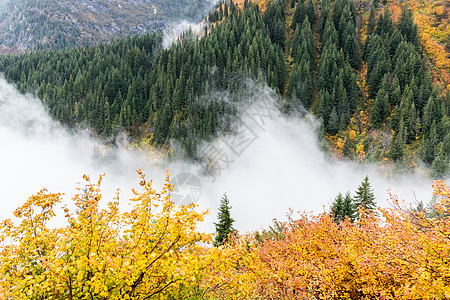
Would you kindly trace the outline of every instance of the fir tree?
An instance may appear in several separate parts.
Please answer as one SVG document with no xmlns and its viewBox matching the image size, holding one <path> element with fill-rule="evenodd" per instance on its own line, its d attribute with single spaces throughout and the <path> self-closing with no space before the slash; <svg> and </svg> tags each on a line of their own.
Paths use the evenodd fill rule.
<svg viewBox="0 0 450 300">
<path fill-rule="evenodd" d="M 338 194 L 332 204 L 331 210 L 331 214 L 334 219 L 335 222 L 338 223 L 342 221 L 344 221 L 348 218 L 352 223 L 355 220 L 356 216 L 356 211 L 355 206 L 353 202 L 353 200 L 349 192 L 347 192 L 345 196 L 345 197 L 340 193 Z"/>
<path fill-rule="evenodd" d="M 418 50 L 420 45 L 419 41 L 417 25 L 414 22 L 412 14 L 408 6 L 409 5 L 404 5 L 400 19 L 399 29 L 406 39 L 409 42 L 415 45 Z"/>
<path fill-rule="evenodd" d="M 343 195 L 340 193 L 339 193 L 334 200 L 331 207 L 331 215 L 334 219 L 335 222 L 338 223 L 343 220 L 345 220 L 342 218 L 343 212 L 343 202 L 344 204 Z"/>
<path fill-rule="evenodd" d="M 366 176 L 359 187 L 358 188 L 354 197 L 354 204 L 358 211 L 358 215 L 359 215 L 359 211 L 361 208 L 365 211 L 370 213 L 375 211 L 376 206 L 375 197 L 371 186 L 369 180 L 368 176 Z"/>
<path fill-rule="evenodd" d="M 439 153 L 434 160 L 431 167 L 431 174 L 434 179 L 443 179 L 448 173 L 449 161 L 449 157 L 444 153 L 443 149 L 442 145 L 441 145 Z"/>
<path fill-rule="evenodd" d="M 334 106 L 330 115 L 329 123 L 326 131 L 332 135 L 336 135 L 339 131 L 340 119 L 337 113 L 336 107 Z"/>
<path fill-rule="evenodd" d="M 389 151 L 389 156 L 395 161 L 402 159 L 404 154 L 404 150 L 403 149 L 404 147 L 402 131 L 402 127 L 400 124 L 400 129 L 398 133 L 395 134 L 393 138 L 393 142 Z"/>
<path fill-rule="evenodd" d="M 376 12 L 374 6 L 374 4 L 371 8 L 369 17 L 367 31 L 368 31 L 368 35 L 371 35 L 373 32 L 375 28 L 376 24 Z"/>
<path fill-rule="evenodd" d="M 230 212 L 231 208 L 229 201 L 225 193 L 221 200 L 218 214 L 218 218 L 219 222 L 218 223 L 214 223 L 216 228 L 216 235 L 214 243 L 214 246 L 219 246 L 224 244 L 227 240 L 230 234 L 234 231 L 233 224 L 235 220 L 231 218 Z"/>
<path fill-rule="evenodd" d="M 388 115 L 389 114 L 387 93 L 382 88 L 378 93 L 373 105 L 370 117 L 372 125 L 376 128 L 380 127 L 383 123 Z"/>
<path fill-rule="evenodd" d="M 342 211 L 345 216 L 349 218 L 350 221 L 352 222 L 356 219 L 357 211 L 354 201 L 350 194 L 350 192 L 347 192 L 343 200 L 343 207 Z"/>
</svg>

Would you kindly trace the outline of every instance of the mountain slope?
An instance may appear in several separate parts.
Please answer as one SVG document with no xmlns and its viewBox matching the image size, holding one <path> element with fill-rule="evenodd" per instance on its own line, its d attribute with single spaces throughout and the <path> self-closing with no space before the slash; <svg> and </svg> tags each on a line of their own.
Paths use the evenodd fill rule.
<svg viewBox="0 0 450 300">
<path fill-rule="evenodd" d="M 236 133 L 231 120 L 240 113 L 235 104 L 243 103 L 251 91 L 243 78 L 250 78 L 259 84 L 264 82 L 278 94 L 280 109 L 290 115 L 303 107 L 315 114 L 321 122 L 321 132 L 330 150 L 340 157 L 345 157 L 364 162 L 380 161 L 406 168 L 412 168 L 422 162 L 432 168 L 434 177 L 441 177 L 449 171 L 450 147 L 449 94 L 445 87 L 434 84 L 413 16 L 408 8 L 402 10 L 395 23 L 390 11 L 382 6 L 358 8 L 349 0 L 321 1 L 320 6 L 314 1 L 279 0 L 272 2 L 254 4 L 245 2 L 241 11 L 232 1 L 223 4 L 208 17 L 215 25 L 204 35 L 198 39 L 188 33 L 169 49 L 161 50 L 159 36 L 154 35 L 128 38 L 92 48 L 81 48 L 52 52 L 40 52 L 0 58 L 0 69 L 10 81 L 16 82 L 21 91 L 37 93 L 57 119 L 70 126 L 87 123 L 101 136 L 108 138 L 123 130 L 138 139 L 152 132 L 156 144 L 167 145 L 173 140 L 177 140 L 189 157 L 196 157 L 200 141 L 210 139 L 221 132 Z"/>
<path fill-rule="evenodd" d="M 198 23 L 211 7 L 213 2 L 196 0 L 192 1 L 184 0 L 171 1 L 165 0 L 110 0 L 106 1 L 98 0 L 26 0 L 24 1 L 10 1 L 3 10 L 0 19 L 0 52 L 6 53 L 11 52 L 19 52 L 38 48 L 51 49 L 59 49 L 71 46 L 86 45 L 91 45 L 132 34 L 155 32 L 166 27 L 169 22 L 181 19 L 187 19 Z"/>
</svg>

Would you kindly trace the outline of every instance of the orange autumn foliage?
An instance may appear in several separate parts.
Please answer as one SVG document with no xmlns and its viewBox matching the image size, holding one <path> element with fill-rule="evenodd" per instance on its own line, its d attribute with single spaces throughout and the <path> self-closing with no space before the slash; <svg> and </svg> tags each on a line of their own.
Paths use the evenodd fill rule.
<svg viewBox="0 0 450 300">
<path fill-rule="evenodd" d="M 436 82 L 440 82 L 448 90 L 450 87 L 450 25 L 450 2 L 441 0 L 409 0 L 404 2 L 391 0 L 389 3 L 389 8 L 392 13 L 394 21 L 398 22 L 403 5 L 407 4 L 411 9 L 414 14 L 414 20 L 418 27 L 418 31 L 422 45 L 427 54 L 430 61 L 435 68 L 433 73 Z"/>
<path fill-rule="evenodd" d="M 262 299 L 450 299 L 450 188 L 441 181 L 434 183 L 435 195 L 438 200 L 435 206 L 436 216 L 428 216 L 424 211 L 405 209 L 394 195 L 390 196 L 393 208 L 379 209 L 383 217 L 379 218 L 372 215 L 366 216 L 357 223 L 344 222 L 337 225 L 327 212 L 316 216 L 301 213 L 297 220 L 292 220 L 284 225 L 284 237 L 280 239 L 268 240 L 253 249 L 258 258 L 253 264 L 259 266 L 257 273 L 260 281 L 257 288 Z"/>
<path fill-rule="evenodd" d="M 431 214 L 422 209 L 409 209 L 391 194 L 392 208 L 380 208 L 377 216 L 361 213 L 362 218 L 354 224 L 347 220 L 337 224 L 327 212 L 317 215 L 302 213 L 294 220 L 292 210 L 288 222 L 284 223 L 276 234 L 257 239 L 254 234 L 234 235 L 227 244 L 217 247 L 208 246 L 212 236 L 197 231 L 196 224 L 203 221 L 204 213 L 195 213 L 193 205 L 177 207 L 170 201 L 170 186 L 168 178 L 161 192 L 156 191 L 140 172 L 142 192 L 135 192 L 132 211 L 123 213 L 118 210 L 117 199 L 109 203 L 107 208 L 100 209 L 100 181 L 92 184 L 86 176 L 86 188 L 73 198 L 78 209 L 74 212 L 66 211 L 67 226 L 53 229 L 47 225 L 60 201 L 60 195 L 42 192 L 30 198 L 16 213 L 21 222 L 4 221 L 0 227 L 0 299 L 242 299 L 450 299 L 450 187 L 439 181 L 434 183 L 435 204 Z"/>
</svg>

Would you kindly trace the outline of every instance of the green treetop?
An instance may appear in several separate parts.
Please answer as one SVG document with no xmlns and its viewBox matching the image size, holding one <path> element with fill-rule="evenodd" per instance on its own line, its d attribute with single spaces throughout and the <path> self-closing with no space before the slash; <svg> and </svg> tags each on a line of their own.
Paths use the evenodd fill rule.
<svg viewBox="0 0 450 300">
<path fill-rule="evenodd" d="M 358 188 L 354 197 L 354 201 L 356 209 L 358 210 L 361 208 L 365 211 L 369 212 L 373 212 L 375 210 L 376 206 L 375 198 L 372 187 L 371 187 L 368 176 L 366 176 L 359 187 Z"/>
<path fill-rule="evenodd" d="M 223 245 L 227 241 L 229 234 L 234 231 L 233 224 L 235 220 L 231 218 L 230 212 L 231 206 L 229 205 L 229 201 L 225 193 L 221 200 L 218 214 L 218 218 L 219 222 L 218 223 L 214 223 L 216 228 L 216 235 L 214 243 L 214 246 L 218 246 Z"/>
</svg>

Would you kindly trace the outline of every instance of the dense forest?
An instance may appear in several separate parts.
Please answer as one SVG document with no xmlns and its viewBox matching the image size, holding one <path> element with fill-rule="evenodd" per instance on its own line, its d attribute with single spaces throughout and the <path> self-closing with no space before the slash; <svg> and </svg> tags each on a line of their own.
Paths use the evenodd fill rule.
<svg viewBox="0 0 450 300">
<path fill-rule="evenodd" d="M 450 169 L 450 97 L 445 72 L 445 59 L 433 57 L 428 48 L 435 42 L 421 39 L 424 33 L 415 23 L 415 8 L 386 1 L 306 0 L 240 1 L 221 2 L 208 16 L 200 34 L 188 30 L 169 48 L 162 47 L 163 33 L 130 36 L 94 46 L 63 47 L 58 51 L 42 50 L 21 54 L 0 56 L 0 72 L 23 93 L 29 93 L 39 98 L 53 117 L 71 130 L 90 128 L 93 134 L 113 147 L 123 133 L 134 142 L 164 148 L 180 144 L 182 153 L 170 152 L 200 160 L 199 145 L 220 135 L 237 135 L 235 122 L 259 87 L 272 91 L 281 115 L 300 119 L 306 112 L 318 120 L 317 132 L 324 148 L 337 157 L 366 163 L 377 162 L 398 169 L 412 169 L 423 163 L 435 178 L 448 177 Z M 389 191 L 389 207 L 377 207 L 374 190 L 367 175 L 354 192 L 338 193 L 329 210 L 318 213 L 293 211 L 307 201 L 323 201 L 315 195 L 308 200 L 300 185 L 292 188 L 285 178 L 293 174 L 279 174 L 284 183 L 257 180 L 257 185 L 267 194 L 266 184 L 293 191 L 288 194 L 278 193 L 267 202 L 254 194 L 249 195 L 250 208 L 244 217 L 255 223 L 261 206 L 270 212 L 286 197 L 294 207 L 288 211 L 285 222 L 274 219 L 271 226 L 253 232 L 239 233 L 234 224 L 233 198 L 225 193 L 220 201 L 215 235 L 202 232 L 209 210 L 201 212 L 197 203 L 175 204 L 174 182 L 167 170 L 161 187 L 139 169 L 137 185 L 127 202 L 120 190 L 105 192 L 104 174 L 95 179 L 85 174 L 70 197 L 43 189 L 24 201 L 11 218 L 0 222 L 0 299 L 215 299 L 384 299 L 450 299 L 450 187 L 441 180 L 434 181 L 432 199 L 426 206 L 423 202 L 406 203 Z M 29 186 L 33 174 L 44 175 L 43 167 L 30 175 L 12 163 L 22 176 L 13 191 Z M 321 178 L 304 181 L 318 190 L 336 185 Z M 238 185 L 248 185 L 250 176 L 244 168 L 245 176 Z M 17 151 L 23 160 L 23 150 L 35 151 L 28 146 Z"/>
<path fill-rule="evenodd" d="M 257 4 L 245 1 L 242 8 L 231 1 L 222 3 L 207 17 L 213 26 L 205 28 L 200 38 L 187 31 L 170 49 L 161 49 L 161 34 L 135 36 L 92 47 L 79 47 L 51 52 L 45 51 L 0 57 L 0 69 L 9 81 L 16 83 L 20 91 L 35 93 L 45 104 L 55 118 L 70 127 L 88 124 L 100 137 L 111 138 L 123 130 L 136 140 L 153 132 L 153 142 L 166 146 L 173 139 L 179 141 L 188 156 L 195 157 L 199 140 L 209 140 L 220 132 L 228 131 L 232 117 L 240 114 L 233 102 L 241 102 L 247 91 L 242 79 L 251 78 L 258 82 L 265 82 L 279 94 L 281 110 L 287 114 L 303 107 L 315 114 L 322 124 L 322 135 L 330 149 L 340 156 L 362 161 L 382 161 L 402 167 L 413 167 L 420 161 L 431 167 L 433 176 L 440 177 L 448 172 L 450 149 L 449 93 L 442 86 L 434 84 L 431 70 L 427 66 L 413 15 L 408 6 L 404 6 L 398 21 L 394 22 L 386 3 L 377 3 L 365 8 L 356 8 L 353 1 L 280 0 Z M 230 101 L 217 95 L 226 91 L 233 91 Z M 370 14 L 365 23 L 363 13 Z"/>
</svg>

